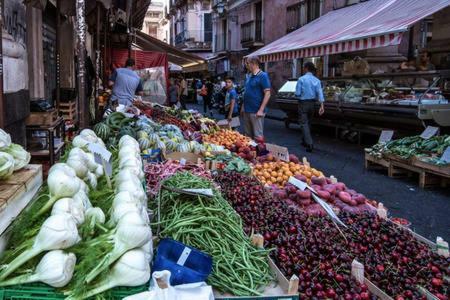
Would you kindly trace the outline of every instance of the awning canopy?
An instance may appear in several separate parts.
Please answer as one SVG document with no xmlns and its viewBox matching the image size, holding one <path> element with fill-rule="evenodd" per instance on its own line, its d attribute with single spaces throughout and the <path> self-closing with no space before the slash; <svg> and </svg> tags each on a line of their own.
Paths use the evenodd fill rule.
<svg viewBox="0 0 450 300">
<path fill-rule="evenodd" d="M 403 34 L 412 25 L 418 21 L 450 5 L 450 0 L 373 0 L 332 11 L 291 33 L 246 56 L 258 56 L 262 62 L 277 61 L 297 58 L 318 56 L 363 50 L 400 44 Z"/>
<path fill-rule="evenodd" d="M 186 72 L 193 68 L 197 69 L 206 68 L 207 66 L 206 62 L 200 57 L 176 48 L 168 44 L 142 32 L 136 30 L 134 43 L 143 50 L 164 52 L 167 53 L 169 62 L 178 65 L 182 67 L 184 72 Z"/>
</svg>

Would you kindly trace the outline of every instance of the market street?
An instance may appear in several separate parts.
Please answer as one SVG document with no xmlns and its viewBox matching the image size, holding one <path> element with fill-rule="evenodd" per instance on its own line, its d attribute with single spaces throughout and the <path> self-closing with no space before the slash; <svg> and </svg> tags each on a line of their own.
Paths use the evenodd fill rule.
<svg viewBox="0 0 450 300">
<path fill-rule="evenodd" d="M 369 198 L 383 203 L 389 210 L 391 216 L 405 218 L 412 223 L 412 230 L 435 242 L 436 236 L 440 236 L 447 240 L 450 239 L 450 219 L 447 214 L 450 209 L 450 190 L 441 188 L 423 190 L 418 187 L 416 177 L 409 179 L 404 178 L 396 179 L 387 177 L 387 171 L 366 171 L 364 167 L 364 147 L 335 139 L 333 135 L 326 132 L 314 132 L 315 150 L 311 153 L 307 153 L 299 144 L 299 127 L 293 124 L 289 130 L 285 128 L 284 122 L 266 118 L 265 123 L 265 133 L 267 142 L 287 147 L 292 153 L 300 157 L 306 156 L 312 166 L 323 171 L 328 175 L 333 175 L 346 184 L 364 194 Z M 201 105 L 190 104 L 188 107 L 202 111 Z M 221 120 L 222 116 L 215 114 L 214 117 Z"/>
</svg>

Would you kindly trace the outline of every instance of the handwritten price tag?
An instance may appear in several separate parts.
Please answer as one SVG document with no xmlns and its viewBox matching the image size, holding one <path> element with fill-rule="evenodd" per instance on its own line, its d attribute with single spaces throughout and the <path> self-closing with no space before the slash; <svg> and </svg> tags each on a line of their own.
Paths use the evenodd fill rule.
<svg viewBox="0 0 450 300">
<path fill-rule="evenodd" d="M 421 137 L 424 139 L 428 139 L 434 136 L 439 132 L 439 128 L 437 127 L 431 126 L 427 126 L 427 127 L 422 133 L 420 136 Z"/>
<path fill-rule="evenodd" d="M 308 186 L 308 184 L 291 176 L 287 182 L 292 184 L 301 190 L 305 190 Z"/>
<path fill-rule="evenodd" d="M 266 149 L 279 159 L 284 161 L 289 162 L 289 155 L 288 148 L 280 146 L 273 144 L 266 144 Z"/>
<path fill-rule="evenodd" d="M 386 143 L 392 140 L 393 134 L 394 136 L 394 131 L 392 130 L 383 130 L 379 138 L 378 142 L 381 143 Z"/>
<path fill-rule="evenodd" d="M 443 154 L 442 153 L 441 160 L 447 163 L 450 163 L 450 146 L 448 147 L 447 147 Z"/>
</svg>

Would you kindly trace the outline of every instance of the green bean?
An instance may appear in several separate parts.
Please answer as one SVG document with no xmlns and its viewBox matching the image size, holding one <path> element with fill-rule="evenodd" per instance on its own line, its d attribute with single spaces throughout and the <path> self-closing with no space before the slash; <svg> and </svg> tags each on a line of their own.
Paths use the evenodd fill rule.
<svg viewBox="0 0 450 300">
<path fill-rule="evenodd" d="M 170 237 L 211 255 L 213 259 L 213 270 L 208 282 L 220 291 L 231 293 L 237 296 L 259 295 L 258 288 L 266 286 L 271 277 L 268 262 L 268 252 L 257 248 L 252 245 L 249 238 L 244 235 L 241 219 L 224 198 L 215 189 L 212 198 L 177 193 L 173 189 L 194 188 L 214 188 L 210 181 L 195 176 L 187 172 L 181 172 L 164 181 L 159 197 L 161 207 L 160 214 L 161 237 Z"/>
</svg>

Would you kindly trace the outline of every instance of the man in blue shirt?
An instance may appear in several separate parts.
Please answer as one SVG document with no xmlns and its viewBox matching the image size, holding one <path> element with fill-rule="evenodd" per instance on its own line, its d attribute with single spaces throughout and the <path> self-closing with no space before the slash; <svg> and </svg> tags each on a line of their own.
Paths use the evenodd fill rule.
<svg viewBox="0 0 450 300">
<path fill-rule="evenodd" d="M 246 80 L 245 86 L 243 112 L 244 126 L 245 134 L 252 138 L 263 138 L 264 136 L 263 130 L 264 124 L 265 111 L 271 95 L 271 86 L 268 74 L 260 70 L 258 57 L 249 57 L 246 62 L 246 65 L 250 73 Z"/>
<path fill-rule="evenodd" d="M 131 105 L 135 94 L 143 95 L 143 91 L 140 77 L 137 74 L 133 69 L 135 65 L 135 60 L 130 58 L 126 60 L 125 68 L 119 68 L 115 70 L 110 79 L 109 85 L 114 87 L 112 89 L 111 101 L 113 102 L 118 101 L 118 103 L 127 106 Z"/>
<path fill-rule="evenodd" d="M 324 104 L 323 106 L 324 98 L 321 83 L 319 79 L 313 75 L 316 71 L 315 65 L 311 62 L 307 62 L 304 66 L 304 75 L 299 78 L 297 82 L 295 95 L 299 98 L 299 104 L 298 108 L 299 118 L 299 122 L 302 134 L 302 142 L 306 147 L 306 152 L 312 152 L 313 148 L 313 142 L 310 130 L 310 123 L 314 114 L 315 102 L 319 101 L 321 104 L 319 111 L 319 115 L 324 114 Z"/>
</svg>

